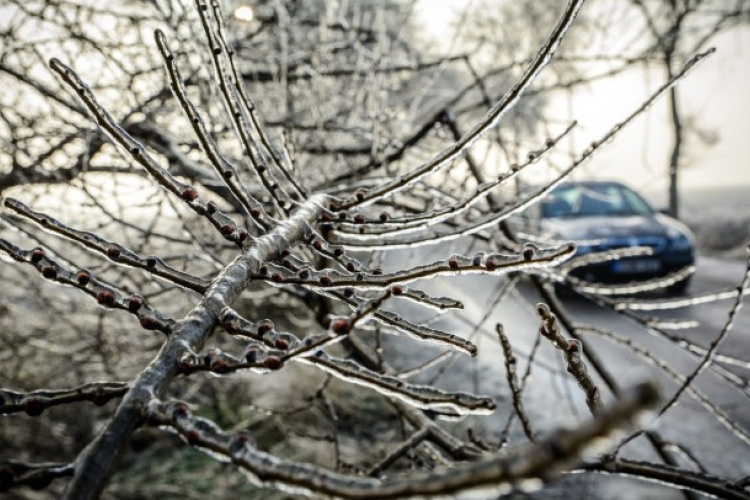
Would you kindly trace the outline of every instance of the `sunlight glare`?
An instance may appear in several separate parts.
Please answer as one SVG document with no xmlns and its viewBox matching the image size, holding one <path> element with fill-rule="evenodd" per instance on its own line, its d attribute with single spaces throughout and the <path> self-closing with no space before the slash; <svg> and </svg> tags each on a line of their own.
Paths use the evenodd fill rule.
<svg viewBox="0 0 750 500">
<path fill-rule="evenodd" d="M 253 20 L 254 14 L 252 8 L 248 5 L 244 5 L 237 7 L 234 11 L 233 16 L 238 20 L 244 22 L 249 22 Z"/>
</svg>

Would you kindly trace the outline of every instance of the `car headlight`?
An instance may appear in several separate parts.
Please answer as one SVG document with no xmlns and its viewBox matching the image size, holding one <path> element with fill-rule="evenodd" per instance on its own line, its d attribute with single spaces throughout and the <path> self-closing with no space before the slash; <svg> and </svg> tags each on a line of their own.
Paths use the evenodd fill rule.
<svg viewBox="0 0 750 500">
<path fill-rule="evenodd" d="M 687 251 L 692 249 L 693 244 L 690 238 L 685 234 L 675 229 L 668 230 L 669 246 L 670 249 L 676 251 Z"/>
</svg>

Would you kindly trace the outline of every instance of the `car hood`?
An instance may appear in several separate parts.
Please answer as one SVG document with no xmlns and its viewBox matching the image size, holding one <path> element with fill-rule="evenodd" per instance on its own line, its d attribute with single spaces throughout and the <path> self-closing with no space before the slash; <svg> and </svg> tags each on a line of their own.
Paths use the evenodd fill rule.
<svg viewBox="0 0 750 500">
<path fill-rule="evenodd" d="M 655 216 L 648 216 L 583 216 L 577 217 L 544 219 L 543 228 L 563 239 L 578 240 L 588 240 L 605 239 L 617 237 L 652 236 L 667 237 L 667 229 Z"/>
</svg>

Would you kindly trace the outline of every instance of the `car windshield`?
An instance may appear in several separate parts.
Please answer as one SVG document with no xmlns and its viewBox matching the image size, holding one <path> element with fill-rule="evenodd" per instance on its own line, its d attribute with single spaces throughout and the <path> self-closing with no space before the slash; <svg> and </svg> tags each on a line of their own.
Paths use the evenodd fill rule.
<svg viewBox="0 0 750 500">
<path fill-rule="evenodd" d="M 599 184 L 585 185 L 573 184 L 561 186 L 553 190 L 547 198 L 541 204 L 542 218 L 564 217 L 597 216 L 617 216 L 647 215 L 654 213 L 647 202 L 639 195 L 627 187 L 616 184 Z"/>
</svg>

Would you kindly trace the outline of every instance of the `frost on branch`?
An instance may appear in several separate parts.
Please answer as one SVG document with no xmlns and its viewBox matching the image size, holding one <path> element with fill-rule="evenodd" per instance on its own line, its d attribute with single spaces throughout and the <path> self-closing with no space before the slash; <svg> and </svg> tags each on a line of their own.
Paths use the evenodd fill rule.
<svg viewBox="0 0 750 500">
<path fill-rule="evenodd" d="M 578 266 L 647 253 L 646 249 L 622 250 L 576 258 L 576 246 L 567 242 L 525 241 L 511 230 L 507 220 L 538 201 L 567 178 L 708 53 L 699 54 L 592 146 L 571 157 L 550 182 L 529 193 L 506 194 L 571 134 L 576 122 L 560 127 L 504 172 L 457 194 L 441 184 L 462 161 L 474 166 L 472 146 L 487 138 L 520 102 L 555 55 L 584 1 L 570 0 L 542 45 L 513 84 L 492 92 L 500 94 L 467 133 L 460 133 L 453 103 L 411 136 L 385 141 L 375 117 L 383 104 L 351 97 L 341 113 L 365 113 L 374 122 L 340 125 L 326 102 L 295 109 L 293 81 L 307 82 L 311 93 L 327 94 L 321 82 L 340 73 L 365 79 L 376 97 L 383 77 L 470 59 L 450 57 L 432 64 L 401 65 L 372 58 L 373 39 L 383 34 L 343 18 L 330 6 L 316 33 L 346 35 L 312 58 L 290 51 L 289 39 L 296 37 L 283 1 L 260 16 L 259 32 L 244 33 L 251 48 L 233 44 L 218 1 L 196 0 L 193 10 L 178 13 L 192 30 L 156 29 L 153 42 L 162 65 L 159 90 L 146 101 L 174 100 L 175 113 L 163 118 L 145 104 L 123 115 L 86 71 L 76 71 L 58 56 L 48 64 L 73 98 L 58 96 L 55 101 L 91 121 L 97 129 L 80 132 L 126 171 L 156 186 L 141 202 L 121 201 L 120 211 L 82 189 L 107 222 L 72 222 L 21 193 L 5 198 L 3 223 L 16 233 L 0 239 L 2 257 L 36 271 L 47 282 L 93 297 L 99 321 L 83 343 L 55 351 L 46 340 L 32 346 L 74 358 L 95 343 L 110 381 L 92 380 L 58 389 L 0 388 L 0 414 L 9 418 L 46 417 L 65 405 L 88 401 L 109 410 L 87 442 L 65 461 L 28 463 L 0 458 L 0 491 L 23 486 L 63 488 L 63 499 L 97 499 L 120 465 L 117 460 L 144 427 L 162 445 L 173 447 L 171 435 L 242 472 L 257 486 L 318 498 L 428 498 L 500 495 L 516 490 L 531 490 L 578 465 L 588 470 L 640 471 L 641 477 L 654 478 L 662 469 L 637 466 L 604 453 L 621 445 L 625 430 L 640 431 L 640 417 L 657 406 L 659 392 L 650 382 L 629 388 L 600 385 L 601 367 L 577 335 L 593 333 L 624 345 L 684 386 L 662 411 L 667 411 L 683 392 L 699 401 L 738 435 L 748 436 L 690 382 L 720 356 L 714 351 L 726 332 L 709 349 L 687 345 L 704 360 L 692 376 L 669 370 L 645 350 L 595 326 L 572 324 L 554 301 L 535 307 L 541 323 L 521 377 L 516 339 L 497 329 L 506 375 L 468 390 L 439 381 L 443 374 L 482 355 L 483 325 L 519 282 L 554 282 L 631 314 L 649 306 L 611 296 L 667 286 L 687 276 L 691 269 L 647 284 L 594 288 L 570 275 Z M 593 418 L 562 428 L 547 429 L 523 403 L 542 339 L 552 342 L 572 379 L 582 390 Z M 364 463 L 349 464 L 347 433 L 354 402 L 375 401 L 373 413 L 389 429 L 380 449 L 364 451 Z M 115 318 L 119 328 L 160 331 L 138 348 L 148 358 L 121 379 L 108 363 L 117 353 L 105 318 Z M 270 22 L 281 54 L 267 78 L 284 97 L 257 95 L 263 104 L 256 106 L 248 85 L 256 68 L 246 69 L 241 56 L 265 45 Z M 248 429 L 272 421 L 288 436 L 315 442 L 316 450 L 332 448 L 333 460 L 307 463 L 283 456 L 285 450 Z M 435 283 L 455 283 L 464 278 L 493 281 L 497 296 L 482 288 L 471 291 L 491 304 L 473 331 L 450 317 L 476 301 L 448 285 L 435 292 Z M 332 139 L 343 130 L 372 141 L 366 151 L 373 162 L 341 173 L 311 172 L 317 152 L 327 154 L 324 168 L 349 168 L 346 157 L 364 154 Z M 425 162 L 413 162 L 431 129 L 450 128 L 455 139 L 432 151 Z M 503 411 L 508 415 L 498 444 L 468 426 L 490 421 Z M 175 219 L 165 226 L 156 215 L 146 224 L 128 222 L 123 214 L 141 207 Z M 516 416 L 529 442 L 506 447 Z M 462 245 L 427 259 L 421 248 L 440 243 Z M 292 417 L 309 411 L 316 425 L 297 430 Z M 635 317 L 663 336 L 668 321 Z M 311 142 L 321 128 L 331 134 L 331 143 L 320 148 Z M 261 118 L 262 105 L 284 109 L 274 121 Z M 407 248 L 417 259 L 376 252 Z M 354 48 L 367 63 L 337 53 Z M 739 387 L 743 379 L 722 371 L 721 375 Z M 264 408 L 276 393 L 283 407 Z M 705 492 L 722 486 L 704 477 Z M 318 120 L 311 126 L 299 117 L 307 112 Z M 249 428 L 229 431 L 234 420 Z M 153 119 L 153 124 L 133 122 L 134 117 Z M 213 389 L 220 384 L 230 387 L 224 394 Z M 347 66 L 322 68 L 333 61 Z"/>
</svg>

